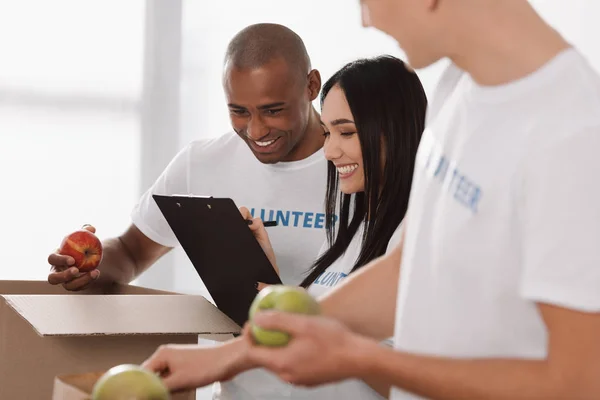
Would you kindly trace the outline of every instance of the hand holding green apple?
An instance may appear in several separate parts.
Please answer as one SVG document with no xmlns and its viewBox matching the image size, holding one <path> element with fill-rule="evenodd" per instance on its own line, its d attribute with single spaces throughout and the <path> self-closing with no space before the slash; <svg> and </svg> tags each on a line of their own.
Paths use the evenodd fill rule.
<svg viewBox="0 0 600 400">
<path fill-rule="evenodd" d="M 264 330 L 252 322 L 256 313 L 261 310 L 269 310 L 312 315 L 317 315 L 321 312 L 318 302 L 303 288 L 294 286 L 278 285 L 271 285 L 259 292 L 252 304 L 249 311 L 249 317 L 252 336 L 257 343 L 261 345 L 275 347 L 284 346 L 290 341 L 290 334 L 280 331 Z"/>
</svg>

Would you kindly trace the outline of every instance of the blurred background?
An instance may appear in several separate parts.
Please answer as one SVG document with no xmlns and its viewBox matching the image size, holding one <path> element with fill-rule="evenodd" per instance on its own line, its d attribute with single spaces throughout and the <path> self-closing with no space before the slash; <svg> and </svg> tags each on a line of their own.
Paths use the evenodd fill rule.
<svg viewBox="0 0 600 400">
<path fill-rule="evenodd" d="M 319 69 L 324 80 L 345 63 L 354 59 L 386 53 L 403 57 L 395 42 L 379 32 L 361 27 L 358 0 L 330 0 L 278 1 L 274 0 L 221 0 L 209 2 L 198 0 L 0 0 L 0 184 L 0 279 L 46 279 L 48 271 L 47 255 L 57 247 L 64 235 L 86 223 L 95 225 L 101 237 L 118 235 L 128 226 L 130 211 L 140 195 L 149 187 L 178 150 L 191 140 L 222 135 L 231 129 L 220 80 L 224 49 L 234 34 L 249 24 L 260 22 L 276 22 L 289 26 L 303 38 L 315 68 Z M 583 51 L 596 68 L 600 68 L 599 26 L 600 4 L 597 0 L 533 0 L 534 4 L 548 21 Z M 208 296 L 200 279 L 181 250 L 176 250 L 135 282 L 140 285 Z M 418 72 L 430 96 L 445 63 L 441 62 Z"/>
</svg>

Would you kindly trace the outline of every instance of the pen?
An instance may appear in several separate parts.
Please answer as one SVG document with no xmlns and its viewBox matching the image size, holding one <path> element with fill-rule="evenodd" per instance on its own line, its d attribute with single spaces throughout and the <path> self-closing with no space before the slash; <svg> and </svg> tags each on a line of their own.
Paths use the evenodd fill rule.
<svg viewBox="0 0 600 400">
<path fill-rule="evenodd" d="M 278 222 L 276 221 L 263 221 L 264 228 L 265 227 L 273 227 L 278 225 Z M 247 220 L 248 225 L 250 225 L 252 224 L 252 220 Z"/>
</svg>

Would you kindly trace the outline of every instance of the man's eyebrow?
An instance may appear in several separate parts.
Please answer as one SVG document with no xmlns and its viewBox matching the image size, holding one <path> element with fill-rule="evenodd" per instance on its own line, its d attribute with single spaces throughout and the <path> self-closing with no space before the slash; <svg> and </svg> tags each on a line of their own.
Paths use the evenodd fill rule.
<svg viewBox="0 0 600 400">
<path fill-rule="evenodd" d="M 274 102 L 276 103 L 271 103 L 259 106 L 257 108 L 261 110 L 269 109 L 284 106 L 285 104 L 285 102 Z"/>
<path fill-rule="evenodd" d="M 273 102 L 275 103 L 271 103 L 258 106 L 257 109 L 262 110 L 270 109 L 285 106 L 286 102 Z M 233 103 L 229 103 L 228 106 L 230 108 L 242 109 L 246 109 L 246 107 L 238 105 Z"/>
</svg>

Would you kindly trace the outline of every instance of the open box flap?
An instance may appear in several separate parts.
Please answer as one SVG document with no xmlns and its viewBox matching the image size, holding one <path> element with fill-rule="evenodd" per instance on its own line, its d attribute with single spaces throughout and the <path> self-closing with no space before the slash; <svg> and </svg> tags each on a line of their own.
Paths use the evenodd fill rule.
<svg viewBox="0 0 600 400">
<path fill-rule="evenodd" d="M 84 295 L 3 295 L 7 303 L 11 307 L 30 324 L 40 336 L 71 336 L 151 334 L 231 334 L 240 332 L 240 327 L 202 296 L 180 295 Z"/>
</svg>

